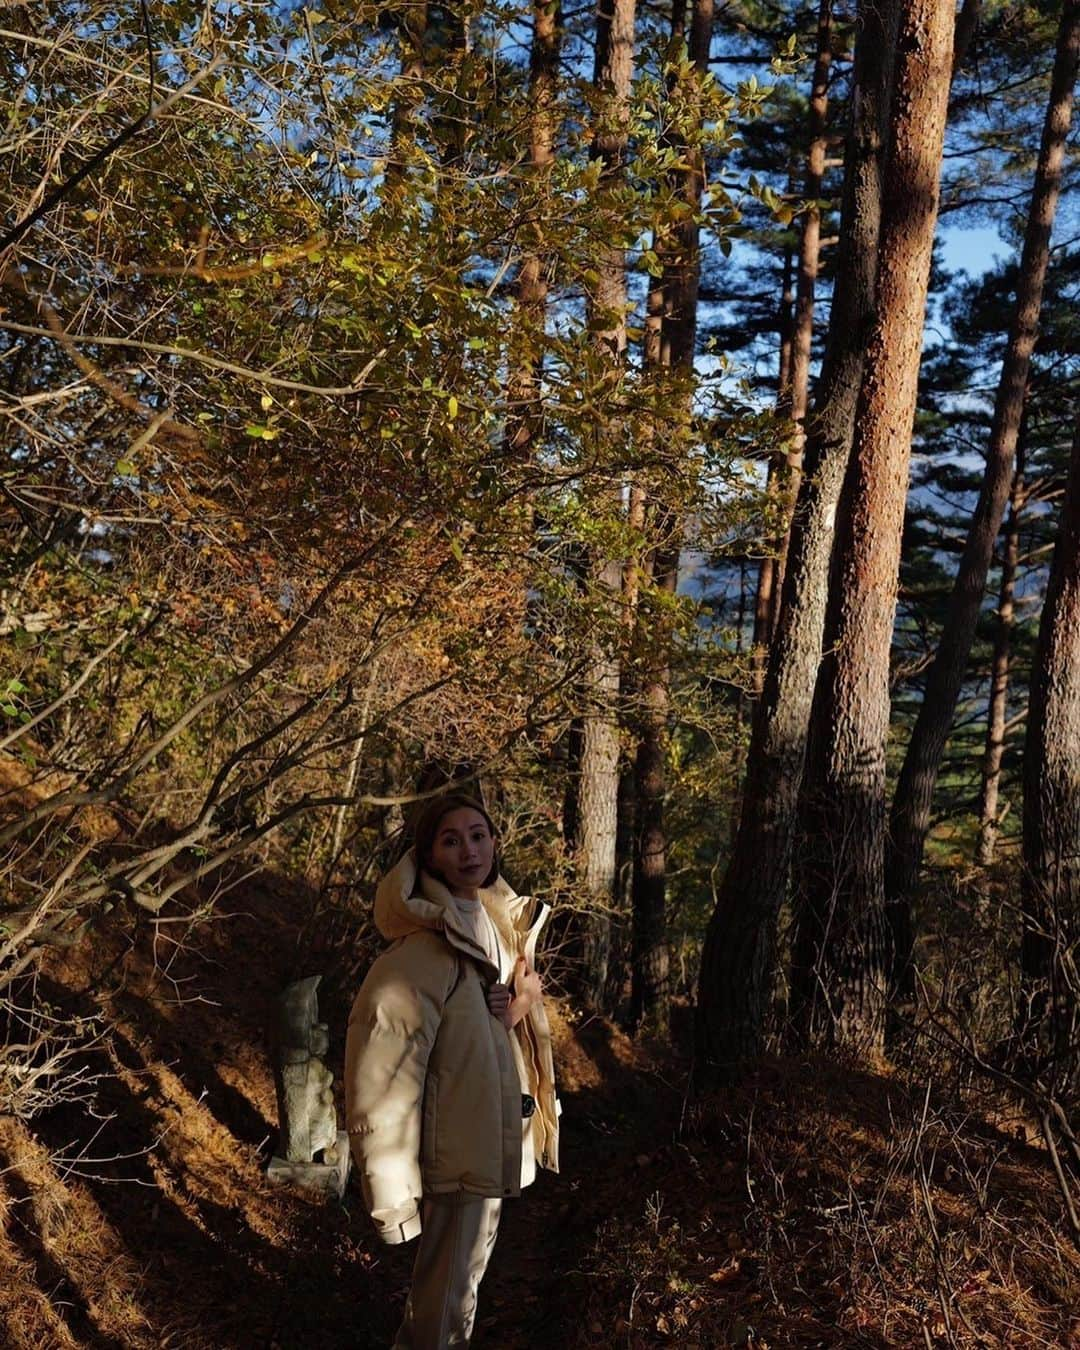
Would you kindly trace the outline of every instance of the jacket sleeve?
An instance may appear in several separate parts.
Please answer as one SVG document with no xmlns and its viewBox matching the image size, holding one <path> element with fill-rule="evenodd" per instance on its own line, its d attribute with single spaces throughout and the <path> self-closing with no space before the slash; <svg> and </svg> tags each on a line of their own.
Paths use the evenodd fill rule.
<svg viewBox="0 0 1080 1350">
<path fill-rule="evenodd" d="M 381 1238 L 388 1243 L 405 1242 L 420 1233 L 421 1170 L 420 1165 L 422 1105 L 428 1060 L 456 971 L 457 957 L 442 940 L 419 936 L 405 940 L 376 960 L 357 995 L 348 1023 L 345 1072 L 346 1119 L 353 1159 L 359 1175 L 365 1202 Z"/>
</svg>

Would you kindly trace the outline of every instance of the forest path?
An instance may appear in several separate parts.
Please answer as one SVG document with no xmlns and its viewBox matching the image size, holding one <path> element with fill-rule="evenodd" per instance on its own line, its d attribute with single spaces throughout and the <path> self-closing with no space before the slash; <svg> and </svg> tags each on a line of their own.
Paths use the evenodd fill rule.
<svg viewBox="0 0 1080 1350">
<path fill-rule="evenodd" d="M 650 1196 L 659 1194 L 679 1119 L 685 1068 L 670 1054 L 663 1074 L 648 1050 L 637 1046 L 608 1023 L 595 1018 L 572 1030 L 559 1015 L 553 1017 L 563 1113 L 560 1130 L 561 1174 L 542 1173 L 521 1199 L 505 1206 L 502 1230 L 481 1295 L 476 1350 L 524 1350 L 528 1347 L 625 1344 L 627 1335 L 615 1333 L 612 1310 L 590 1310 L 591 1265 L 602 1255 L 604 1230 L 611 1219 L 636 1214 L 645 1233 Z"/>
</svg>

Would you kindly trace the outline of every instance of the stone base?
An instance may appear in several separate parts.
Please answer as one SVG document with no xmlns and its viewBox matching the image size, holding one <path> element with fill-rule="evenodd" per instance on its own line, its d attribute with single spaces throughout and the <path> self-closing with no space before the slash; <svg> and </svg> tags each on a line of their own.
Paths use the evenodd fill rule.
<svg viewBox="0 0 1080 1350">
<path fill-rule="evenodd" d="M 346 1131 L 338 1131 L 337 1142 L 338 1161 L 334 1163 L 294 1162 L 274 1156 L 268 1165 L 267 1174 L 269 1180 L 279 1184 L 289 1184 L 331 1195 L 338 1199 L 343 1197 L 350 1169 L 349 1137 Z"/>
</svg>

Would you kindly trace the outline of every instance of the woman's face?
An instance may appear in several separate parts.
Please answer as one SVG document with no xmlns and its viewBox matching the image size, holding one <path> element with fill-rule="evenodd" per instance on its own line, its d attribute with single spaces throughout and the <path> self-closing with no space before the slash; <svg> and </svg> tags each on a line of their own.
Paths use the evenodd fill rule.
<svg viewBox="0 0 1080 1350">
<path fill-rule="evenodd" d="M 483 816 L 472 808 L 458 808 L 447 813 L 439 820 L 431 850 L 431 865 L 445 880 L 452 893 L 462 899 L 477 899 L 480 889 L 492 868 L 495 842 Z"/>
</svg>

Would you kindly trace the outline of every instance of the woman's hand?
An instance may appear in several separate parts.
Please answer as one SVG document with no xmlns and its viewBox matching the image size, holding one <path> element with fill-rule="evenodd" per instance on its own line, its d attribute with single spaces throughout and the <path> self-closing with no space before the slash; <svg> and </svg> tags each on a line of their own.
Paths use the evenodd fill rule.
<svg viewBox="0 0 1080 1350">
<path fill-rule="evenodd" d="M 509 1030 L 516 1026 L 542 998 L 542 988 L 540 978 L 535 969 L 531 968 L 524 957 L 519 957 L 515 965 L 510 985 L 498 983 L 489 986 L 487 993 L 489 1011 Z"/>
<path fill-rule="evenodd" d="M 529 966 L 523 955 L 516 962 L 512 978 L 513 996 L 509 1008 L 511 1027 L 521 1021 L 528 1013 L 531 1008 L 542 1000 L 542 988 L 540 978 L 535 969 Z"/>
<path fill-rule="evenodd" d="M 511 1010 L 512 996 L 510 987 L 506 984 L 496 983 L 488 987 L 487 995 L 489 1010 L 509 1031 L 512 1027 Z"/>
</svg>

